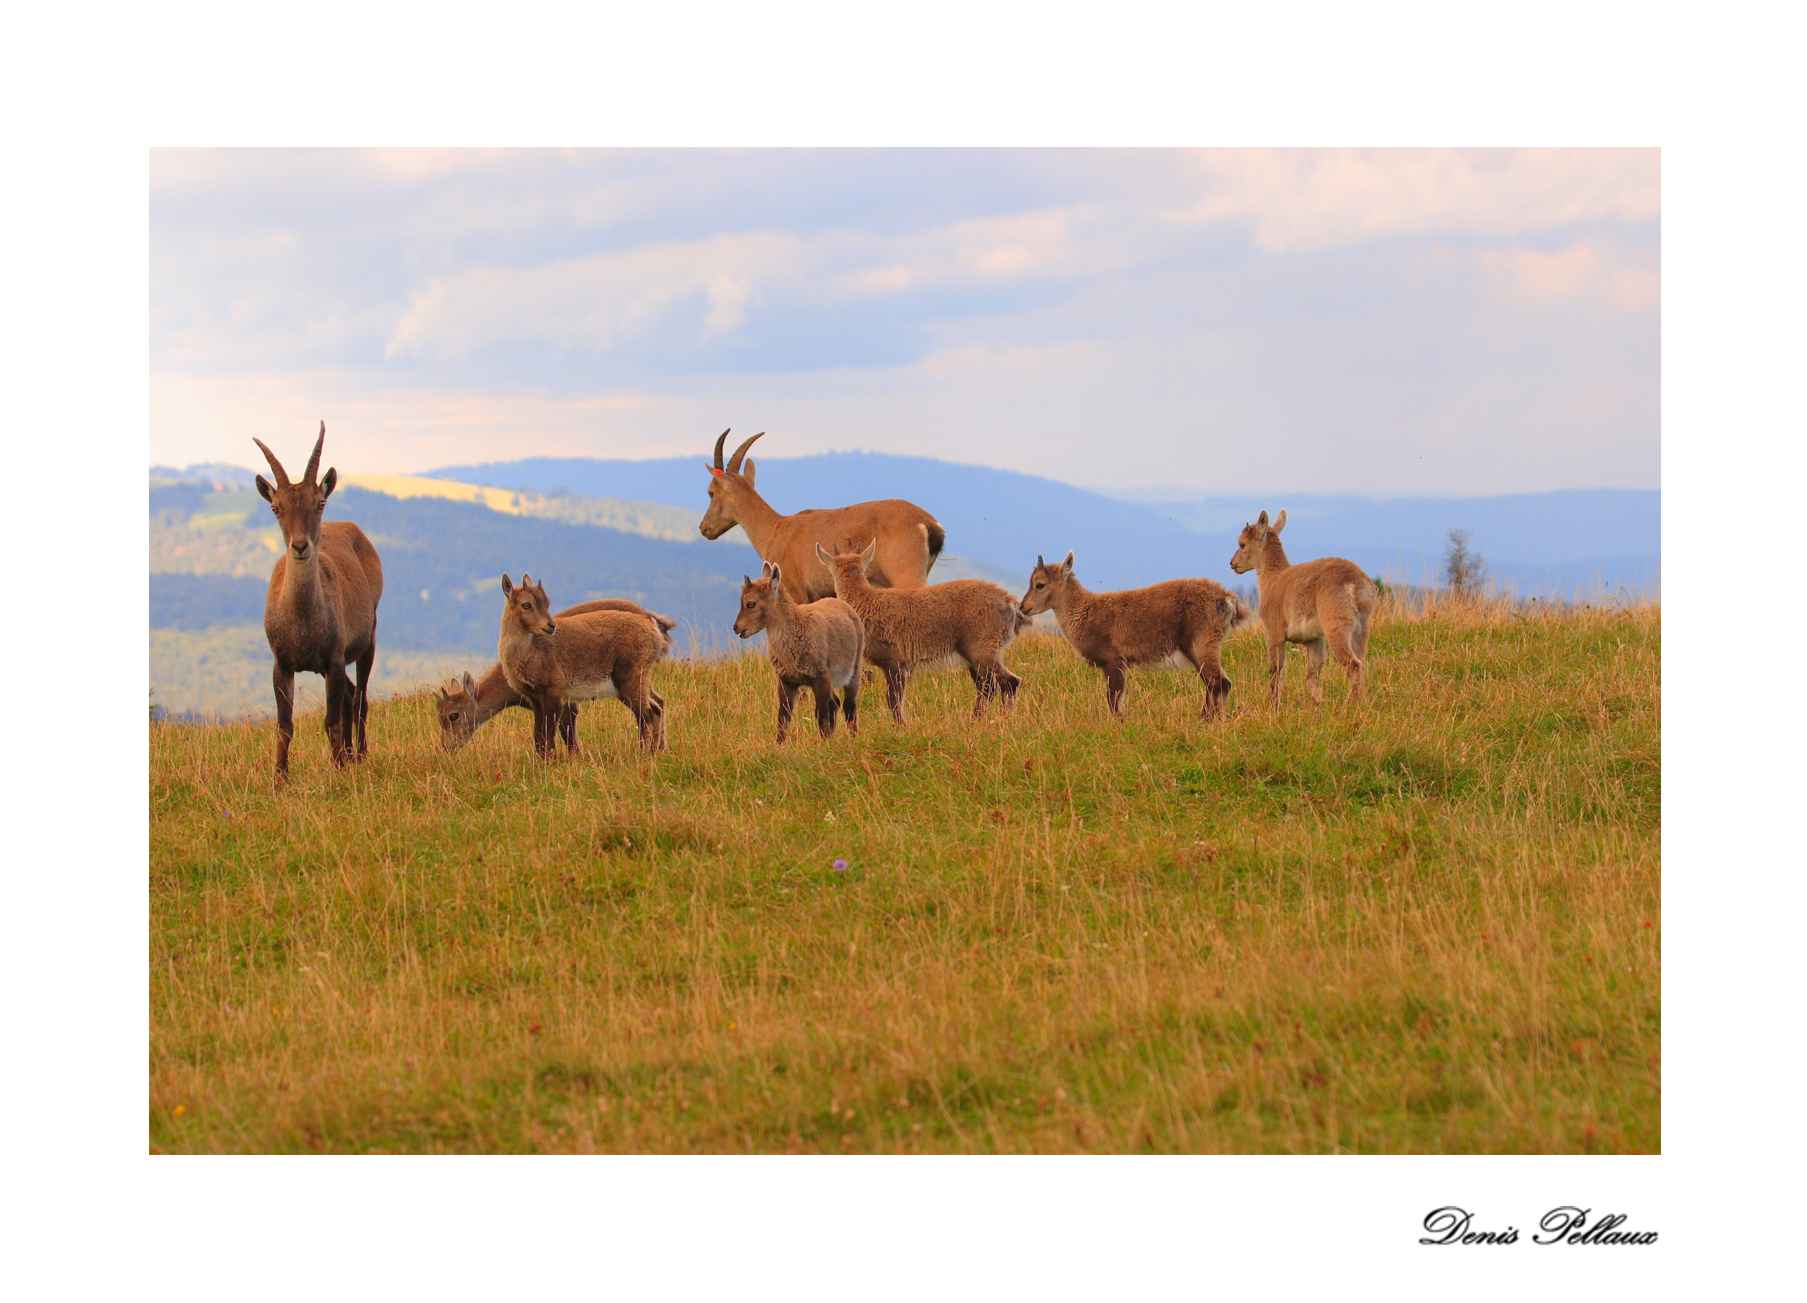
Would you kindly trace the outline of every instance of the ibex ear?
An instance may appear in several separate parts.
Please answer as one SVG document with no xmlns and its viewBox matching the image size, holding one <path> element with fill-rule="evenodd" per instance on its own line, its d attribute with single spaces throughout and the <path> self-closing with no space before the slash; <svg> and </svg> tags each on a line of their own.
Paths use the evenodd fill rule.
<svg viewBox="0 0 1807 1303">
<path fill-rule="evenodd" d="M 1061 566 L 1062 570 L 1069 573 L 1073 570 L 1075 559 L 1075 554 L 1070 550 Z"/>
<path fill-rule="evenodd" d="M 870 568 L 874 562 L 876 555 L 876 537 L 862 550 L 861 557 L 863 567 Z"/>
<path fill-rule="evenodd" d="M 1278 536 L 1284 528 L 1287 520 L 1287 514 L 1285 510 L 1281 510 L 1273 522 L 1271 528 L 1271 533 Z"/>
<path fill-rule="evenodd" d="M 748 460 L 743 464 L 742 475 L 749 487 L 755 483 L 755 462 Z"/>
<path fill-rule="evenodd" d="M 713 478 L 724 478 L 724 472 L 721 468 L 711 465 L 707 467 Z"/>
<path fill-rule="evenodd" d="M 337 477 L 336 468 L 329 468 L 320 484 L 323 501 L 330 496 L 336 487 Z"/>
<path fill-rule="evenodd" d="M 782 583 L 782 574 L 780 565 L 768 564 L 769 575 L 772 583 L 775 587 L 780 587 Z"/>
<path fill-rule="evenodd" d="M 1046 563 L 1044 557 L 1040 554 L 1037 555 L 1036 569 L 1046 569 Z"/>
<path fill-rule="evenodd" d="M 1268 527 L 1269 523 L 1267 512 L 1264 510 L 1259 513 L 1255 524 L 1263 528 Z"/>
<path fill-rule="evenodd" d="M 833 567 L 833 560 L 831 556 L 818 541 L 815 545 L 815 553 L 824 566 Z"/>
<path fill-rule="evenodd" d="M 509 575 L 506 572 L 501 575 L 501 586 L 502 590 L 506 596 L 512 594 L 513 588 Z"/>
<path fill-rule="evenodd" d="M 265 477 L 260 474 L 255 476 L 255 481 L 258 492 L 265 500 L 273 503 L 273 496 L 274 488 Z"/>
<path fill-rule="evenodd" d="M 462 673 L 461 681 L 466 692 L 474 695 L 475 687 L 472 677 L 468 671 Z"/>
</svg>

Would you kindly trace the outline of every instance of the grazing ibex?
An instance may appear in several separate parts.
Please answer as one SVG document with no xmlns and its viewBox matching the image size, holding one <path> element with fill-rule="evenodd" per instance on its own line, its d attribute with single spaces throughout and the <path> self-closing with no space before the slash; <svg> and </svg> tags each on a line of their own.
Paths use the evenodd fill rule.
<svg viewBox="0 0 1807 1303">
<path fill-rule="evenodd" d="M 1290 566 L 1279 537 L 1287 521 L 1284 509 L 1270 525 L 1266 511 L 1243 528 L 1229 566 L 1238 574 L 1256 571 L 1259 611 L 1269 653 L 1269 704 L 1279 702 L 1287 642 L 1302 643 L 1307 653 L 1307 685 L 1315 703 L 1323 700 L 1321 677 L 1327 646 L 1348 674 L 1351 686 L 1349 704 L 1358 703 L 1363 685 L 1365 654 L 1372 618 L 1379 596 L 1376 584 L 1353 562 L 1333 556 Z"/>
<path fill-rule="evenodd" d="M 568 703 L 615 696 L 631 711 L 637 723 L 642 747 L 651 752 L 664 746 L 664 711 L 651 689 L 650 670 L 665 654 L 670 642 L 663 629 L 643 614 L 605 610 L 553 618 L 544 588 L 525 575 L 517 588 L 506 574 L 501 577 L 504 602 L 498 641 L 499 661 L 508 684 L 534 711 L 534 745 L 536 754 L 549 759 Z M 565 739 L 574 749 L 574 732 Z"/>
<path fill-rule="evenodd" d="M 704 538 L 715 540 L 739 523 L 761 558 L 781 568 L 786 594 L 798 605 L 835 594 L 831 576 L 817 564 L 812 550 L 818 546 L 857 550 L 872 541 L 877 549 L 871 579 L 873 585 L 900 589 L 922 587 L 945 542 L 945 532 L 935 517 L 908 501 L 893 499 L 871 501 L 835 509 L 811 509 L 781 516 L 755 489 L 755 464 L 745 460 L 747 451 L 763 432 L 745 440 L 724 466 L 723 451 L 727 429 L 716 442 L 709 489 L 709 506 L 698 526 Z"/>
<path fill-rule="evenodd" d="M 864 636 L 861 622 L 848 604 L 832 596 L 804 604 L 793 603 L 785 592 L 780 566 L 767 562 L 758 581 L 744 576 L 734 631 L 744 640 L 765 629 L 768 655 L 778 680 L 778 744 L 785 741 L 797 693 L 804 685 L 812 688 L 819 730 L 824 738 L 833 736 L 838 692 L 849 734 L 857 734 L 859 671 Z"/>
<path fill-rule="evenodd" d="M 374 661 L 377 609 L 383 588 L 382 567 L 376 551 L 356 523 L 340 521 L 322 524 L 323 507 L 337 484 L 336 468 L 329 468 L 323 480 L 316 479 L 325 439 L 323 420 L 302 481 L 292 483 L 277 458 L 261 440 L 254 440 L 276 476 L 274 485 L 258 474 L 255 486 L 274 512 L 285 548 L 272 570 L 266 598 L 265 631 L 274 659 L 273 684 L 277 714 L 278 744 L 275 769 L 278 785 L 286 780 L 292 729 L 293 683 L 296 672 L 320 673 L 326 684 L 325 728 L 335 766 L 367 755 L 366 727 L 368 683 Z M 346 672 L 347 664 L 356 664 L 357 680 L 354 688 Z"/>
<path fill-rule="evenodd" d="M 1088 592 L 1074 576 L 1074 554 L 1069 552 L 1062 563 L 1050 566 L 1039 556 L 1019 608 L 1027 616 L 1052 608 L 1065 637 L 1085 660 L 1104 671 L 1109 709 L 1119 717 L 1128 667 L 1155 663 L 1178 655 L 1196 669 L 1207 691 L 1201 717 L 1211 720 L 1228 698 L 1232 685 L 1221 669 L 1220 644 L 1231 631 L 1254 619 L 1249 607 L 1222 586 L 1207 579 L 1175 579 L 1136 589 L 1099 593 Z"/>
<path fill-rule="evenodd" d="M 442 748 L 452 752 L 468 742 L 478 728 L 505 709 L 513 707 L 533 709 L 508 683 L 500 662 L 475 682 L 469 673 L 445 681 L 438 690 L 436 705 Z M 656 623 L 670 648 L 670 633 L 677 623 L 670 617 L 650 611 L 625 599 L 604 599 L 575 605 L 554 615 L 555 621 L 595 611 L 618 611 L 641 615 Z M 567 703 L 561 712 L 557 732 L 570 751 L 576 751 L 576 705 Z M 663 699 L 656 691 L 650 693 L 655 712 L 663 722 Z"/>
<path fill-rule="evenodd" d="M 1008 591 L 984 580 L 958 580 L 912 589 L 879 589 L 871 585 L 866 574 L 874 559 L 875 545 L 832 554 L 817 544 L 817 559 L 833 573 L 836 595 L 857 613 L 865 632 L 865 657 L 885 675 L 888 705 L 897 724 L 904 724 L 903 703 L 908 673 L 913 667 L 956 657 L 965 662 L 977 692 L 973 717 L 981 717 L 986 701 L 997 691 L 1008 708 L 1021 682 L 1004 664 L 1001 653 L 1022 625 Z"/>
</svg>

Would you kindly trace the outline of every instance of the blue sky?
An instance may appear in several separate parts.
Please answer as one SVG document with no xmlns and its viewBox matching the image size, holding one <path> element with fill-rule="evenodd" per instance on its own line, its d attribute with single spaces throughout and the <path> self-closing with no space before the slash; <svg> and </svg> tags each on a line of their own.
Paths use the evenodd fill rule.
<svg viewBox="0 0 1807 1303">
<path fill-rule="evenodd" d="M 300 456 L 319 418 L 341 470 L 394 471 L 530 455 L 705 456 L 719 429 L 765 430 L 768 457 L 853 448 L 989 463 L 1113 491 L 1479 493 L 1582 487 L 1657 487 L 1659 468 L 1659 183 L 1656 151 L 834 151 L 266 151 L 153 151 L 151 170 L 151 455 L 154 462 L 257 461 L 252 434 Z"/>
</svg>

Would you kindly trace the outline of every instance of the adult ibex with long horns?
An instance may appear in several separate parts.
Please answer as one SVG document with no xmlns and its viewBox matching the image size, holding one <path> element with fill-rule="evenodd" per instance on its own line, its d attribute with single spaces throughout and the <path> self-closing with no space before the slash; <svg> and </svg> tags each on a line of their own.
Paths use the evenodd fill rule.
<svg viewBox="0 0 1807 1303">
<path fill-rule="evenodd" d="M 780 568 L 783 589 L 792 602 L 801 604 L 835 595 L 833 577 L 814 553 L 818 544 L 831 553 L 863 550 L 870 542 L 877 545 L 868 580 L 877 587 L 922 588 L 945 543 L 945 531 L 935 518 L 915 504 L 897 499 L 870 501 L 833 509 L 810 509 L 783 516 L 755 490 L 755 466 L 745 455 L 763 433 L 747 438 L 724 465 L 723 450 L 729 431 L 725 429 L 716 442 L 709 486 L 709 507 L 698 525 L 703 537 L 714 540 L 739 524 L 762 559 Z"/>
<path fill-rule="evenodd" d="M 266 599 L 265 632 L 274 657 L 273 683 L 278 727 L 276 782 L 285 782 L 292 734 L 293 683 L 296 672 L 319 673 L 326 683 L 325 728 L 335 766 L 367 755 L 366 728 L 368 682 L 374 662 L 377 608 L 383 589 L 382 567 L 375 548 L 356 524 L 344 521 L 322 524 L 323 509 L 337 482 L 336 467 L 318 479 L 324 436 L 324 421 L 301 482 L 292 482 L 278 459 L 262 441 L 254 439 L 276 478 L 274 484 L 258 474 L 255 485 L 276 516 L 284 548 L 272 571 Z M 345 668 L 355 663 L 358 678 L 354 688 Z"/>
</svg>

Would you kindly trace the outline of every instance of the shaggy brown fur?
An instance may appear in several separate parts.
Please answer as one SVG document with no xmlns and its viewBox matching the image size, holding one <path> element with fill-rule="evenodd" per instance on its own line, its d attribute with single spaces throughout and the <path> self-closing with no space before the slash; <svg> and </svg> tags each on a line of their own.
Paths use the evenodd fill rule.
<svg viewBox="0 0 1807 1303">
<path fill-rule="evenodd" d="M 1196 669 L 1206 688 L 1202 718 L 1214 719 L 1233 687 L 1221 668 L 1221 642 L 1228 633 L 1254 618 L 1248 607 L 1221 585 L 1206 579 L 1176 579 L 1137 589 L 1100 593 L 1088 592 L 1073 575 L 1074 556 L 1070 551 L 1063 563 L 1051 567 L 1039 556 L 1019 608 L 1026 616 L 1052 609 L 1066 638 L 1083 658 L 1104 672 L 1109 710 L 1120 717 L 1127 668 L 1181 656 Z"/>
<path fill-rule="evenodd" d="M 505 573 L 502 578 L 504 601 L 498 644 L 499 660 L 509 686 L 534 710 L 534 744 L 537 755 L 551 757 L 555 734 L 567 704 L 600 697 L 618 697 L 636 717 L 642 747 L 651 752 L 664 745 L 663 709 L 655 705 L 650 679 L 651 667 L 664 657 L 669 640 L 655 622 L 638 613 L 600 611 L 554 619 L 543 587 L 525 576 L 517 589 Z"/>
<path fill-rule="evenodd" d="M 322 523 L 323 509 L 336 485 L 336 468 L 329 468 L 323 480 L 316 479 L 324 442 L 324 421 L 301 482 L 293 483 L 269 447 L 254 439 L 275 474 L 275 484 L 257 475 L 256 488 L 275 514 L 285 547 L 272 572 L 266 597 L 265 630 L 274 657 L 273 682 L 279 732 L 275 771 L 277 784 L 286 781 L 293 728 L 293 678 L 297 672 L 319 673 L 325 680 L 327 700 L 325 727 L 335 766 L 366 756 L 367 689 L 374 661 L 377 609 L 383 589 L 382 567 L 376 551 L 356 524 L 349 522 Z M 355 688 L 345 671 L 348 664 L 357 666 Z"/>
<path fill-rule="evenodd" d="M 785 742 L 796 694 L 805 685 L 811 687 L 819 730 L 825 739 L 834 733 L 838 691 L 849 734 L 857 734 L 857 700 L 864 633 L 860 620 L 848 604 L 832 596 L 804 604 L 793 603 L 785 591 L 780 567 L 767 562 L 758 581 L 744 576 L 734 631 L 744 640 L 763 630 L 767 633 L 767 650 L 778 681 L 778 744 Z"/>
<path fill-rule="evenodd" d="M 914 667 L 956 656 L 964 661 L 977 691 L 973 717 L 981 717 L 986 703 L 996 691 L 1008 708 L 1022 681 L 1005 666 L 1001 654 L 1021 626 L 1013 600 L 999 585 L 979 580 L 957 580 L 908 590 L 875 588 L 867 578 L 877 545 L 869 544 L 861 551 L 828 552 L 817 544 L 816 558 L 833 573 L 836 595 L 857 613 L 865 632 L 865 657 L 885 675 L 889 708 L 899 726 L 904 724 L 903 702 L 908 674 Z"/>
<path fill-rule="evenodd" d="M 910 502 L 896 499 L 871 501 L 829 510 L 808 509 L 788 516 L 779 514 L 755 490 L 755 464 L 742 459 L 759 434 L 744 441 L 724 467 L 722 455 L 727 430 L 718 437 L 710 470 L 709 507 L 699 523 L 699 532 L 712 541 L 739 524 L 762 559 L 781 567 L 788 597 L 799 604 L 835 595 L 832 580 L 826 569 L 817 565 L 813 552 L 818 545 L 841 551 L 857 551 L 870 541 L 878 548 L 870 579 L 874 586 L 900 588 L 922 588 L 945 543 L 944 529 L 930 514 Z"/>
<path fill-rule="evenodd" d="M 1307 686 L 1315 702 L 1323 702 L 1321 675 L 1327 648 L 1349 675 L 1351 706 L 1360 700 L 1364 677 L 1366 644 L 1379 595 L 1377 586 L 1355 563 L 1334 556 L 1290 566 L 1279 538 L 1287 519 L 1283 509 L 1270 526 L 1265 510 L 1241 531 L 1230 565 L 1237 574 L 1256 571 L 1260 618 L 1269 650 L 1269 704 L 1278 704 L 1288 642 L 1303 644 L 1307 655 Z"/>
<path fill-rule="evenodd" d="M 448 679 L 438 689 L 436 708 L 443 750 L 453 751 L 468 742 L 477 729 L 502 711 L 511 707 L 532 708 L 509 684 L 499 662 L 476 682 L 467 671 L 460 678 Z M 650 611 L 625 599 L 604 599 L 577 604 L 556 614 L 555 620 L 597 611 L 620 611 L 644 616 L 657 624 L 670 649 L 670 632 L 677 623 L 670 617 Z M 558 722 L 558 733 L 569 751 L 577 751 L 576 732 L 577 706 L 566 702 Z M 662 724 L 664 699 L 654 690 L 650 698 Z"/>
</svg>

